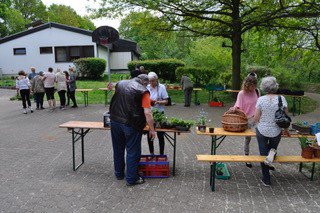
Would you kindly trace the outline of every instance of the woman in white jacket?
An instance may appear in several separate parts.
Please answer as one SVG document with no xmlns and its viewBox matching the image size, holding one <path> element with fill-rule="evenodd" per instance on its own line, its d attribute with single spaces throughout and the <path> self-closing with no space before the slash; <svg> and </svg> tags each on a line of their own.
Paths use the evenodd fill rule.
<svg viewBox="0 0 320 213">
<path fill-rule="evenodd" d="M 66 74 L 59 69 L 58 68 L 55 81 L 57 82 L 57 89 L 60 100 L 60 109 L 62 110 L 66 109 L 66 99 L 67 83 Z"/>
<path fill-rule="evenodd" d="M 31 85 L 29 80 L 26 76 L 25 72 L 22 70 L 17 74 L 19 75 L 16 79 L 16 86 L 17 90 L 19 90 L 22 100 L 23 110 L 22 109 L 23 114 L 27 114 L 27 103 L 29 108 L 31 113 L 33 112 L 33 108 L 31 107 L 30 94 L 30 89 Z"/>
</svg>

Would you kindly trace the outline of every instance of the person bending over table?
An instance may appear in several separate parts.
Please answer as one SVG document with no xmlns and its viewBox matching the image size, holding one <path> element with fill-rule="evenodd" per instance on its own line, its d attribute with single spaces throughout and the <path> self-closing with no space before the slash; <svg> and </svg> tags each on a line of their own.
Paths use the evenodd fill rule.
<svg viewBox="0 0 320 213">
<path fill-rule="evenodd" d="M 257 100 L 255 116 L 255 121 L 257 124 L 256 131 L 256 135 L 258 142 L 260 154 L 262 156 L 267 156 L 264 162 L 261 163 L 262 175 L 262 182 L 264 186 L 270 186 L 271 184 L 270 172 L 269 172 L 271 164 L 272 163 L 277 152 L 277 148 L 281 139 L 281 133 L 282 129 L 275 123 L 275 113 L 278 109 L 278 95 L 274 93 L 278 90 L 278 84 L 275 77 L 270 76 L 262 79 L 261 83 L 260 88 L 266 95 L 262 96 Z M 287 103 L 286 99 L 282 96 L 280 96 L 286 113 L 288 113 Z M 285 134 L 289 135 L 287 128 Z"/>
<path fill-rule="evenodd" d="M 152 72 L 148 73 L 149 84 L 147 88 L 150 93 L 151 104 L 152 108 L 158 109 L 161 113 L 164 113 L 164 107 L 168 102 L 168 98 L 169 98 L 168 94 L 164 85 L 159 83 L 158 77 L 156 73 Z M 160 155 L 164 155 L 165 140 L 164 139 L 164 132 L 157 132 L 157 136 L 159 141 L 160 153 Z M 154 155 L 154 146 L 153 139 L 149 137 L 148 136 L 148 140 L 149 150 L 151 155 Z"/>
<path fill-rule="evenodd" d="M 240 92 L 238 93 L 236 102 L 234 106 L 230 108 L 231 111 L 235 111 L 236 107 L 243 111 L 246 115 L 248 119 L 248 128 L 253 128 L 254 126 L 254 122 L 255 108 L 257 101 L 259 97 L 259 92 L 256 87 L 257 87 L 257 79 L 253 76 L 247 76 L 244 80 L 242 84 L 242 88 Z M 244 149 L 245 155 L 249 155 L 249 145 L 251 140 L 251 136 L 246 136 L 245 139 L 245 144 Z M 252 168 L 252 164 L 247 162 L 246 165 L 247 167 Z"/>
<path fill-rule="evenodd" d="M 113 148 L 113 152 L 115 175 L 118 180 L 122 180 L 126 176 L 127 186 L 131 186 L 144 183 L 143 178 L 138 175 L 138 166 L 141 155 L 141 141 L 143 130 L 147 122 L 150 128 L 149 134 L 150 138 L 154 138 L 156 134 L 153 124 L 154 122 L 152 115 L 150 101 L 150 94 L 146 87 L 148 83 L 148 77 L 146 74 L 142 74 L 130 80 L 123 80 L 117 83 L 114 95 L 111 100 L 110 107 L 111 133 Z M 125 172 L 125 158 L 124 160 L 125 150 L 126 152 L 126 175 Z"/>
</svg>

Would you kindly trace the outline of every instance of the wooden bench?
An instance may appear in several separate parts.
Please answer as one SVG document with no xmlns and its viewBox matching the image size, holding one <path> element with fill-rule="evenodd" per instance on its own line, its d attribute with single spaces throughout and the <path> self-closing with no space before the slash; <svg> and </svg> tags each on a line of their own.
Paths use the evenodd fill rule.
<svg viewBox="0 0 320 213">
<path fill-rule="evenodd" d="M 213 163 L 211 167 L 210 178 L 210 184 L 212 188 L 212 191 L 214 191 L 214 184 L 216 176 L 216 165 L 215 167 L 216 162 L 264 162 L 266 156 L 244 155 L 205 155 L 201 154 L 203 155 L 196 155 L 198 161 L 202 162 L 206 162 Z M 320 163 L 320 158 L 307 159 L 302 157 L 303 156 L 276 156 L 273 162 L 276 163 L 300 163 L 299 170 L 301 173 L 311 180 L 313 180 L 314 173 L 315 167 L 315 163 Z M 311 175 L 310 177 L 302 171 L 302 163 L 312 163 Z"/>
</svg>

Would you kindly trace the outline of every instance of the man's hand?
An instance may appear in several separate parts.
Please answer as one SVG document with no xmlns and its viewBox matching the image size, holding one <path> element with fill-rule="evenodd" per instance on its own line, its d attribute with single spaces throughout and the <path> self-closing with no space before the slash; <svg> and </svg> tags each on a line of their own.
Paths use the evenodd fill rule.
<svg viewBox="0 0 320 213">
<path fill-rule="evenodd" d="M 150 130 L 149 133 L 149 138 L 153 141 L 155 139 L 156 135 L 156 131 L 154 130 Z"/>
</svg>

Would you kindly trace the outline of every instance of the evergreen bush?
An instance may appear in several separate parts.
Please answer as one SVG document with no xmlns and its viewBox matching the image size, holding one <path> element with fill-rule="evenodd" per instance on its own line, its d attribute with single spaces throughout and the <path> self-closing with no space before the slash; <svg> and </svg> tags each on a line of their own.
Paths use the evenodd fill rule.
<svg viewBox="0 0 320 213">
<path fill-rule="evenodd" d="M 102 79 L 103 74 L 106 69 L 106 61 L 105 59 L 97 58 L 81 58 L 73 61 L 74 64 L 78 73 L 79 77 L 83 79 L 95 80 Z"/>
</svg>

